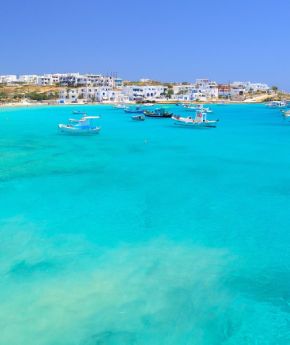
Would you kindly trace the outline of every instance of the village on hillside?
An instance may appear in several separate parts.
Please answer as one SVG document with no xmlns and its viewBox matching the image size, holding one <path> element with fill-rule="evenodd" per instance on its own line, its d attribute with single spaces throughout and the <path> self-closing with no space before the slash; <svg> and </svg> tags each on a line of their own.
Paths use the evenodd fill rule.
<svg viewBox="0 0 290 345">
<path fill-rule="evenodd" d="M 277 99 L 288 98 L 288 95 L 279 91 L 277 87 L 258 82 L 245 82 L 237 81 L 226 83 L 220 83 L 206 79 L 198 79 L 194 82 L 171 83 L 155 81 L 148 79 L 141 79 L 138 81 L 128 81 L 113 75 L 69 73 L 63 74 L 59 73 L 55 74 L 33 75 L 4 75 L 0 76 L 0 103 L 4 104 L 11 103 L 39 103 L 60 104 L 109 103 L 132 102 L 154 102 L 158 103 L 173 102 L 213 102 L 222 100 L 226 102 L 262 102 Z"/>
</svg>

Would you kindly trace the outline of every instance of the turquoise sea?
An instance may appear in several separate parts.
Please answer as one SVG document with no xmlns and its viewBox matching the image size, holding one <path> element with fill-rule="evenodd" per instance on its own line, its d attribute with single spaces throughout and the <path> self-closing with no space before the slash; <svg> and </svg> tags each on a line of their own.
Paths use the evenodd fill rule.
<svg viewBox="0 0 290 345">
<path fill-rule="evenodd" d="M 220 119 L 217 129 L 199 130 L 175 127 L 169 119 L 147 119 L 143 122 L 131 122 L 130 115 L 109 106 L 78 106 L 79 110 L 86 109 L 90 115 L 101 115 L 101 132 L 98 136 L 82 137 L 61 135 L 56 124 L 66 122 L 75 107 L 69 106 L 0 109 L 0 345 L 242 345 L 286 345 L 290 341 L 290 123 L 283 120 L 279 110 L 268 109 L 263 105 L 214 105 L 211 117 Z M 173 112 L 182 114 L 180 107 L 168 106 Z"/>
</svg>

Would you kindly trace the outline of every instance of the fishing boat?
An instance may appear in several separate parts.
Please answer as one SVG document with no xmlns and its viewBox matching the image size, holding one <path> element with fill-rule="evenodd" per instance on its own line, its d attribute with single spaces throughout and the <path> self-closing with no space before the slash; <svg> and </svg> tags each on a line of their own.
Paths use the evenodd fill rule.
<svg viewBox="0 0 290 345">
<path fill-rule="evenodd" d="M 187 109 L 192 108 L 196 108 L 196 105 L 189 103 L 185 104 L 187 103 L 182 103 L 181 105 L 182 107 Z"/>
<path fill-rule="evenodd" d="M 286 108 L 287 106 L 287 102 L 283 101 L 272 101 L 266 104 L 268 106 L 266 107 L 273 108 Z"/>
<path fill-rule="evenodd" d="M 140 106 L 135 106 L 137 107 L 132 107 L 126 108 L 123 110 L 127 113 L 138 113 L 142 114 L 144 111 L 144 109 Z"/>
<path fill-rule="evenodd" d="M 81 135 L 87 135 L 100 133 L 99 132 L 101 128 L 93 125 L 93 120 L 101 118 L 98 116 L 85 116 L 79 120 L 77 119 L 69 119 L 69 124 L 59 124 L 58 127 L 63 133 Z"/>
<path fill-rule="evenodd" d="M 167 112 L 164 108 L 158 108 L 153 111 L 144 110 L 144 114 L 146 117 L 157 118 L 170 118 L 175 114 Z"/>
<path fill-rule="evenodd" d="M 198 108 L 194 105 L 186 105 L 182 107 L 187 111 L 191 111 L 195 112 L 197 109 Z"/>
<path fill-rule="evenodd" d="M 187 127 L 196 128 L 215 128 L 218 121 L 219 120 L 208 120 L 205 113 L 201 111 L 197 111 L 196 114 L 195 118 L 194 118 L 190 116 L 186 117 L 182 117 L 177 115 L 172 116 L 172 119 L 176 125 Z"/>
<path fill-rule="evenodd" d="M 205 107 L 201 104 L 195 104 L 197 105 L 191 104 L 187 104 L 189 105 L 183 105 L 183 107 L 184 107 L 186 111 L 192 111 L 194 112 L 198 110 L 208 113 L 212 113 L 212 111 L 209 107 Z"/>
<path fill-rule="evenodd" d="M 77 110 L 75 110 L 71 112 L 73 113 L 71 114 L 85 115 L 86 115 L 86 112 Z"/>
<path fill-rule="evenodd" d="M 138 121 L 144 121 L 145 120 L 145 116 L 143 115 L 137 115 L 130 117 L 133 119 L 131 120 Z"/>
<path fill-rule="evenodd" d="M 145 107 L 151 107 L 155 105 L 152 103 L 143 103 L 142 105 Z"/>
<path fill-rule="evenodd" d="M 127 107 L 125 104 L 121 103 L 117 104 L 112 107 L 115 109 L 126 109 Z"/>
</svg>

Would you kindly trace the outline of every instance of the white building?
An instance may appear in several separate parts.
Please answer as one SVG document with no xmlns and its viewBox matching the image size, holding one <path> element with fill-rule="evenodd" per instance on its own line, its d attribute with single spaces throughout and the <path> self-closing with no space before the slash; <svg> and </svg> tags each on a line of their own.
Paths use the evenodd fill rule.
<svg viewBox="0 0 290 345">
<path fill-rule="evenodd" d="M 230 90 L 230 96 L 232 97 L 243 96 L 247 93 L 245 88 L 244 86 L 240 86 L 236 85 L 235 86 L 231 85 Z"/>
<path fill-rule="evenodd" d="M 37 79 L 37 84 L 41 86 L 45 86 L 52 85 L 54 84 L 54 80 L 52 74 L 44 74 L 46 75 L 38 76 Z"/>
<path fill-rule="evenodd" d="M 236 88 L 244 89 L 245 91 L 245 93 L 252 92 L 267 92 L 271 89 L 270 88 L 267 84 L 263 83 L 259 83 L 245 82 L 236 81 L 236 82 L 231 83 L 231 87 Z"/>
<path fill-rule="evenodd" d="M 132 101 L 140 99 L 145 100 L 152 100 L 157 99 L 164 98 L 165 94 L 166 93 L 168 88 L 166 86 L 160 85 L 156 85 L 152 86 L 152 85 L 145 86 L 131 85 L 132 86 L 127 86 L 123 88 L 123 93 L 128 96 L 129 100 Z"/>
<path fill-rule="evenodd" d="M 109 76 L 105 76 L 98 74 L 88 74 L 82 75 L 78 73 L 69 73 L 71 74 L 66 74 L 60 75 L 59 80 L 60 85 L 65 86 L 87 86 L 106 87 L 110 87 L 112 88 L 117 87 L 119 88 L 123 86 L 123 80 L 120 78 Z"/>
<path fill-rule="evenodd" d="M 126 97 L 122 90 L 114 89 L 110 87 L 104 87 L 106 86 L 98 87 L 91 87 L 85 86 L 87 87 L 70 88 L 66 88 L 61 90 L 59 95 L 60 99 L 70 103 L 73 102 L 126 102 L 129 100 L 127 95 Z"/>
<path fill-rule="evenodd" d="M 17 82 L 17 76 L 15 75 L 0 75 L 0 84 L 7 84 Z"/>
<path fill-rule="evenodd" d="M 219 92 L 218 89 L 218 85 L 215 81 L 211 81 L 207 79 L 197 79 L 195 84 L 196 88 L 201 94 L 205 95 L 206 98 L 211 99 L 217 99 L 218 97 Z"/>
<path fill-rule="evenodd" d="M 190 100 L 188 101 L 197 100 L 204 100 L 202 101 L 213 99 L 217 99 L 218 97 L 218 85 L 215 81 L 211 81 L 207 79 L 197 79 L 195 83 L 193 84 L 178 84 L 173 86 L 174 96 L 175 99 L 180 100 Z"/>
<path fill-rule="evenodd" d="M 176 95 L 181 95 L 190 93 L 194 88 L 195 90 L 195 84 L 176 84 L 174 85 L 173 86 L 173 94 Z"/>
<path fill-rule="evenodd" d="M 77 102 L 79 98 L 82 98 L 81 93 L 81 89 L 79 88 L 75 88 L 69 89 L 71 88 L 68 88 L 60 90 L 59 95 L 60 99 L 64 101 L 69 103 L 76 102 Z"/>
<path fill-rule="evenodd" d="M 62 86 L 77 86 L 78 84 L 77 80 L 82 78 L 81 77 L 79 73 L 67 73 L 65 74 L 61 74 L 59 77 L 59 84 Z M 87 80 L 85 80 L 83 84 L 84 86 Z M 81 83 L 80 80 L 79 82 Z"/>
<path fill-rule="evenodd" d="M 38 76 L 39 75 L 19 75 L 18 80 L 18 82 L 28 84 L 37 84 Z"/>
</svg>

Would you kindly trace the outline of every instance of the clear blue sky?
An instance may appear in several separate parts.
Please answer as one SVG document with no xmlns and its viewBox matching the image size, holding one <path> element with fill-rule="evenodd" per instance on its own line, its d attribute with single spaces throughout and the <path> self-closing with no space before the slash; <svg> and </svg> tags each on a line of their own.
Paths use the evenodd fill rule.
<svg viewBox="0 0 290 345">
<path fill-rule="evenodd" d="M 120 77 L 131 79 L 145 77 L 167 81 L 191 81 L 198 77 L 206 77 L 220 81 L 244 80 L 261 81 L 290 90 L 290 0 L 219 0 L 182 0 L 178 1 L 152 0 L 143 1 L 117 0 L 2 0 L 1 5 L 0 74 L 21 74 L 77 71 L 103 73 L 117 72 Z"/>
</svg>

